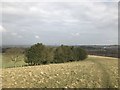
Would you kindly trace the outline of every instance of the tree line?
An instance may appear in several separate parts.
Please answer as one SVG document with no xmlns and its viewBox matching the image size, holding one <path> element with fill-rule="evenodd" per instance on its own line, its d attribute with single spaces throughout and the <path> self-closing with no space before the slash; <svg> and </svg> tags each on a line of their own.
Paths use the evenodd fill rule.
<svg viewBox="0 0 120 90">
<path fill-rule="evenodd" d="M 41 43 L 38 43 L 34 45 L 29 48 L 25 51 L 25 55 L 26 57 L 25 62 L 29 64 L 30 65 L 38 65 L 42 64 L 57 63 L 62 63 L 72 61 L 78 61 L 83 60 L 87 58 L 87 54 L 85 50 L 79 47 L 70 46 L 62 45 L 58 47 L 50 47 L 46 46 Z"/>
<path fill-rule="evenodd" d="M 22 61 L 20 60 L 24 60 L 27 64 L 28 62 L 28 65 L 38 65 L 42 64 L 57 63 L 62 63 L 74 61 L 78 61 L 83 60 L 87 58 L 87 52 L 83 49 L 79 47 L 71 46 L 63 45 L 55 47 L 53 46 L 49 47 L 51 46 L 46 46 L 41 43 L 36 43 L 38 44 L 35 44 L 28 48 L 19 48 L 15 47 L 9 48 L 4 49 L 3 55 L 5 55 L 5 57 L 9 58 L 9 60 L 13 61 L 14 65 L 15 66 L 17 62 Z"/>
</svg>

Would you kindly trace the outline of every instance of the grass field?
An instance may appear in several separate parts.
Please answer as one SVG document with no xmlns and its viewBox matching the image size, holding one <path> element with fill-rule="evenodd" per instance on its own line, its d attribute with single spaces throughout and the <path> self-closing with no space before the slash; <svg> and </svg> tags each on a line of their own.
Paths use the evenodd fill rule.
<svg viewBox="0 0 120 90">
<path fill-rule="evenodd" d="M 0 69 L 2 66 L 2 54 L 0 54 Z"/>
<path fill-rule="evenodd" d="M 0 90 L 2 86 L 2 68 L 1 70 L 2 66 L 2 54 L 0 54 Z"/>
<path fill-rule="evenodd" d="M 62 64 L 54 64 L 35 66 L 21 67 L 13 68 L 9 68 L 3 69 L 2 78 L 3 79 L 2 86 L 4 88 L 46 88 L 44 87 L 51 88 L 117 88 L 118 86 L 118 59 L 114 58 L 109 58 L 97 56 L 89 56 L 86 60 L 77 62 L 70 62 Z"/>
<path fill-rule="evenodd" d="M 3 54 L 2 55 L 2 68 L 11 68 L 15 66 L 17 67 L 21 67 L 22 65 L 26 65 L 28 64 L 24 62 L 24 58 L 23 55 L 19 55 L 21 56 L 20 59 L 22 60 L 18 61 L 14 66 L 14 63 L 11 59 L 9 55 Z M 0 55 L 1 55 L 1 54 L 0 53 Z M 1 60 L 0 59 L 0 61 L 1 61 Z"/>
</svg>

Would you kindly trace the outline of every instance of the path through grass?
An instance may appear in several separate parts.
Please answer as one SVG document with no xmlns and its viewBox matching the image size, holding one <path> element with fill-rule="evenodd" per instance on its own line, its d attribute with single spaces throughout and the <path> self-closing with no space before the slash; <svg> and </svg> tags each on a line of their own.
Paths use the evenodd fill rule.
<svg viewBox="0 0 120 90">
<path fill-rule="evenodd" d="M 25 67 L 11 68 L 3 69 L 3 87 L 18 88 L 46 88 L 44 87 L 51 88 L 90 88 L 117 88 L 118 86 L 118 60 L 115 58 L 111 58 L 99 57 L 89 56 L 89 58 L 83 61 L 76 62 L 72 62 L 60 64 L 55 64 L 36 66 L 31 66 Z"/>
</svg>

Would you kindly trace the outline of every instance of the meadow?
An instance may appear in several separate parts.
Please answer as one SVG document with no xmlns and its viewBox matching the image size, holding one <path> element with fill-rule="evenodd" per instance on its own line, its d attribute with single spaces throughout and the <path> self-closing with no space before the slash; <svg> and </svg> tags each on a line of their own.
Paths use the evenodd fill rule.
<svg viewBox="0 0 120 90">
<path fill-rule="evenodd" d="M 118 88 L 118 59 L 116 58 L 107 57 L 97 56 L 88 56 L 88 57 L 86 60 L 82 61 L 66 62 L 68 63 L 52 64 L 45 65 L 33 66 L 22 67 L 10 68 L 3 68 L 2 71 L 2 87 L 5 88 Z M 23 64 L 25 64 L 22 60 L 20 65 Z M 11 65 L 12 64 L 7 64 L 7 66 Z"/>
<path fill-rule="evenodd" d="M 15 63 L 17 64 L 14 64 L 14 61 L 12 61 L 9 55 L 3 54 L 2 55 L 2 68 L 10 68 L 17 67 L 21 67 L 25 65 L 26 65 L 28 64 L 24 62 L 24 55 L 22 54 L 20 55 L 20 59 L 22 60 L 19 61 Z M 1 54 L 0 53 L 0 55 L 1 55 Z"/>
<path fill-rule="evenodd" d="M 0 68 L 2 68 L 2 54 L 0 54 Z"/>
</svg>

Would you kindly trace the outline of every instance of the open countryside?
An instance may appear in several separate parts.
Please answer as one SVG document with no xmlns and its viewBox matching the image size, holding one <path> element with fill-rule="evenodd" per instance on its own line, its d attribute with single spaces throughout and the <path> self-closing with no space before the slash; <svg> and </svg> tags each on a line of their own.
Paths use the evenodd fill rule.
<svg viewBox="0 0 120 90">
<path fill-rule="evenodd" d="M 2 86 L 4 88 L 47 88 L 86 88 L 118 88 L 118 59 L 116 58 L 106 57 L 98 56 L 94 56 L 90 55 L 86 60 L 82 61 L 70 62 L 58 64 L 54 64 L 35 66 L 31 66 L 23 67 L 11 68 L 3 69 L 3 74 L 2 72 L 3 78 L 2 76 L 3 81 Z"/>
<path fill-rule="evenodd" d="M 94 0 L 88 0 L 82 3 L 81 0 L 70 0 L 64 1 L 58 0 L 55 2 L 51 0 L 46 0 L 45 2 L 38 0 L 29 0 L 29 2 L 23 1 L 8 2 L 3 0 L 1 4 L 2 21 L 0 24 L 0 33 L 2 34 L 0 44 L 0 82 L 0 86 L 2 83 L 2 89 L 6 90 L 6 88 L 11 90 L 20 88 L 20 90 L 25 89 L 32 90 L 35 88 L 40 89 L 53 88 L 58 89 L 56 88 L 61 88 L 62 90 L 72 88 L 79 89 L 89 88 L 93 89 L 97 88 L 114 89 L 120 88 L 119 82 L 120 78 L 118 74 L 119 49 L 118 40 L 118 13 L 119 3 L 114 0 L 102 0 L 98 2 Z"/>
</svg>

